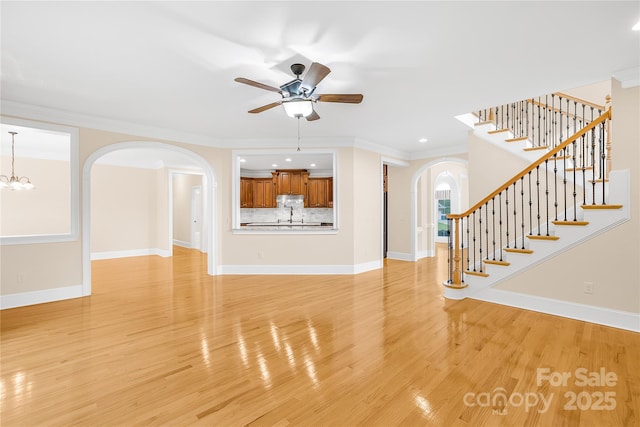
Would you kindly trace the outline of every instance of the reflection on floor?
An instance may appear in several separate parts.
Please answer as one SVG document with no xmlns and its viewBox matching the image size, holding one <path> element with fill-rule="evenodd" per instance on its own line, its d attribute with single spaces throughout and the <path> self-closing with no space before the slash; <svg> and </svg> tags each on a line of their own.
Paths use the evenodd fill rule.
<svg viewBox="0 0 640 427">
<path fill-rule="evenodd" d="M 1 384 L 2 425 L 133 425 L 137 424 L 206 425 L 429 425 L 631 425 L 639 422 L 640 336 L 634 333 L 482 302 L 443 300 L 442 282 L 446 276 L 445 248 L 439 245 L 437 257 L 413 262 L 386 260 L 383 269 L 353 276 L 206 276 L 206 255 L 176 246 L 172 259 L 155 256 L 93 261 L 93 293 L 91 297 L 2 311 Z M 576 369 L 599 372 L 601 368 L 618 376 L 614 385 L 577 386 Z M 566 384 L 552 383 L 541 373 L 571 374 Z M 614 409 L 586 410 L 587 398 L 591 404 L 615 405 Z M 608 401 L 598 400 L 599 393 L 608 393 Z"/>
</svg>

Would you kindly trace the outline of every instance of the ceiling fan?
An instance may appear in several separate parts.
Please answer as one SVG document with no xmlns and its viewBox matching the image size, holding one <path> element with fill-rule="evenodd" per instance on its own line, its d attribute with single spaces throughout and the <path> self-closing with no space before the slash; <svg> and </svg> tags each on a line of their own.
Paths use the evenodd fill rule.
<svg viewBox="0 0 640 427">
<path fill-rule="evenodd" d="M 278 88 L 241 77 L 233 79 L 237 82 L 278 93 L 282 96 L 281 100 L 250 110 L 249 113 L 259 113 L 275 107 L 282 104 L 286 112 L 291 117 L 297 118 L 304 117 L 309 121 L 318 120 L 320 117 L 313 108 L 314 102 L 329 102 L 359 104 L 363 98 L 363 94 L 326 94 L 318 95 L 314 94 L 317 86 L 331 71 L 328 67 L 317 62 L 313 62 L 303 79 L 300 78 L 306 67 L 302 64 L 296 63 L 291 66 L 291 71 L 297 77 L 293 80 L 284 84 Z"/>
</svg>

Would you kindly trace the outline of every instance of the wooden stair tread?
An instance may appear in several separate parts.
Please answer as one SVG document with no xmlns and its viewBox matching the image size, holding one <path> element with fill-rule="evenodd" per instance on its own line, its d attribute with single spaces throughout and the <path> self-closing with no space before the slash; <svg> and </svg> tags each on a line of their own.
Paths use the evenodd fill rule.
<svg viewBox="0 0 640 427">
<path fill-rule="evenodd" d="M 492 124 L 493 122 L 494 121 L 488 120 L 486 121 L 478 122 L 473 125 L 476 126 L 480 126 L 488 124 Z"/>
<path fill-rule="evenodd" d="M 482 277 L 489 277 L 489 274 L 482 272 L 475 271 L 471 271 L 467 270 L 467 271 L 463 272 L 468 275 L 472 275 Z"/>
<path fill-rule="evenodd" d="M 526 237 L 533 240 L 548 240 L 552 241 L 559 240 L 559 236 L 555 236 L 551 235 L 549 236 L 543 235 L 527 235 Z"/>
<path fill-rule="evenodd" d="M 533 252 L 533 250 L 529 249 L 509 248 L 504 248 L 506 249 L 502 249 L 506 252 L 519 253 L 528 254 L 532 254 Z"/>
<path fill-rule="evenodd" d="M 518 137 L 505 139 L 505 142 L 509 143 L 512 142 L 516 142 L 526 140 L 528 140 L 528 137 L 526 136 L 522 136 L 524 137 Z"/>
<path fill-rule="evenodd" d="M 620 209 L 624 206 L 622 205 L 581 205 L 582 209 L 593 210 L 609 210 Z"/>
<path fill-rule="evenodd" d="M 505 129 L 499 129 L 488 131 L 488 134 L 493 134 L 505 132 L 507 132 L 510 130 L 507 128 L 503 128 Z"/>
<path fill-rule="evenodd" d="M 553 221 L 551 222 L 555 225 L 568 226 L 585 226 L 589 224 L 589 222 L 587 221 Z"/>
<path fill-rule="evenodd" d="M 527 152 L 532 151 L 541 150 L 545 150 L 549 148 L 548 146 L 540 146 L 536 147 L 527 147 L 523 149 L 523 150 Z"/>
<path fill-rule="evenodd" d="M 503 266 L 509 266 L 510 264 L 510 263 L 506 261 L 494 260 L 490 260 L 486 259 L 488 260 L 483 260 L 484 263 L 487 264 Z"/>
</svg>

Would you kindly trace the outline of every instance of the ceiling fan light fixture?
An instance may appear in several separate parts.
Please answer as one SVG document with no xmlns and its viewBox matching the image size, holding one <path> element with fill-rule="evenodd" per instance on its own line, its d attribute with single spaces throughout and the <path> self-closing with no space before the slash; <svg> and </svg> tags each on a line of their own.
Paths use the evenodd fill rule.
<svg viewBox="0 0 640 427">
<path fill-rule="evenodd" d="M 283 101 L 282 104 L 285 110 L 286 114 L 290 117 L 295 118 L 306 117 L 310 115 L 313 111 L 312 100 L 296 99 L 290 99 L 292 100 Z"/>
</svg>

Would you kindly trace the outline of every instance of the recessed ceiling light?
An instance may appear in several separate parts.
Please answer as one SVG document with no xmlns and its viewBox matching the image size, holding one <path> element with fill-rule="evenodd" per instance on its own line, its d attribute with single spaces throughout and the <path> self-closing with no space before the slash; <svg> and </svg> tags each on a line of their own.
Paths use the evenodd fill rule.
<svg viewBox="0 0 640 427">
<path fill-rule="evenodd" d="M 310 166 L 311 167 L 316 167 L 316 164 L 315 163 L 311 163 Z"/>
<path fill-rule="evenodd" d="M 286 162 L 290 162 L 293 160 L 290 158 L 286 158 L 285 160 Z"/>
<path fill-rule="evenodd" d="M 272 163 L 272 167 L 274 167 L 274 168 L 278 166 L 278 165 L 274 163 L 273 165 Z"/>
<path fill-rule="evenodd" d="M 639 22 L 633 26 L 632 29 L 634 31 L 640 31 L 640 22 Z"/>
<path fill-rule="evenodd" d="M 241 162 L 243 163 L 247 161 L 246 160 L 245 158 L 241 158 L 240 161 Z"/>
<path fill-rule="evenodd" d="M 421 143 L 426 143 L 428 141 L 427 138 L 421 138 L 417 141 Z"/>
</svg>

